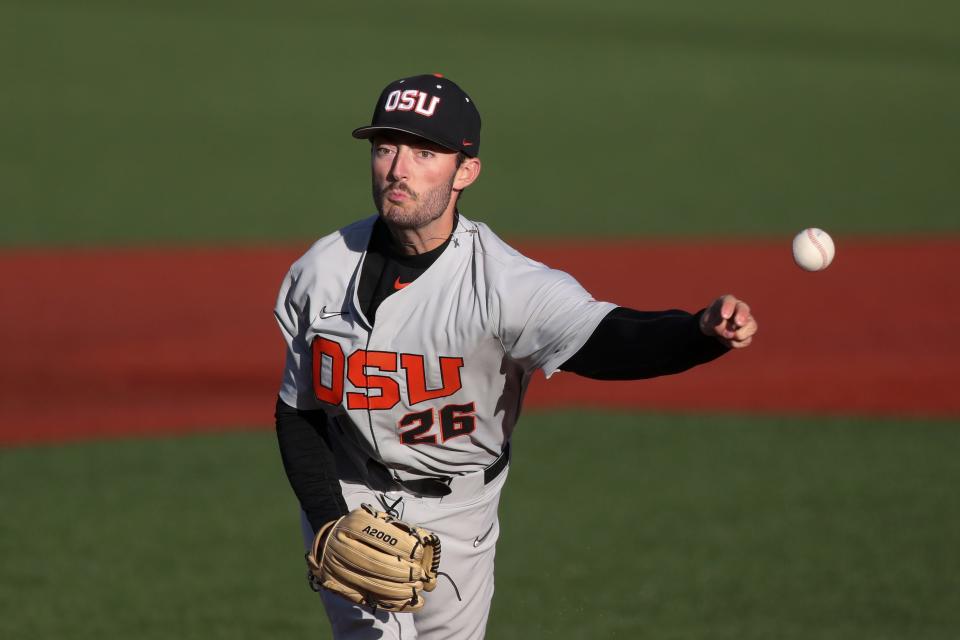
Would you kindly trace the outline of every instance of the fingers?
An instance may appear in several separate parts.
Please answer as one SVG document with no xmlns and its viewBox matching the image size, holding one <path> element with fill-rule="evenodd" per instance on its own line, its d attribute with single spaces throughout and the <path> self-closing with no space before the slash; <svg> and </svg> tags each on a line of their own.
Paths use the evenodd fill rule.
<svg viewBox="0 0 960 640">
<path fill-rule="evenodd" d="M 742 348 L 750 345 L 754 335 L 758 328 L 756 321 L 750 316 L 745 319 L 745 324 L 736 329 L 729 340 L 728 345 L 732 348 Z"/>
<path fill-rule="evenodd" d="M 752 316 L 750 312 L 750 308 L 744 301 L 737 301 L 734 310 L 733 316 L 735 323 L 738 327 L 743 327 L 747 325 L 750 320 L 752 320 Z"/>
<path fill-rule="evenodd" d="M 728 294 L 723 296 L 719 299 L 720 303 L 720 315 L 724 320 L 728 320 L 733 317 L 739 302 L 734 296 Z"/>
<path fill-rule="evenodd" d="M 730 348 L 742 348 L 750 345 L 758 327 L 748 304 L 731 295 L 727 294 L 715 300 L 705 312 L 701 318 L 701 329 L 704 334 L 714 336 Z"/>
<path fill-rule="evenodd" d="M 726 296 L 724 296 L 713 301 L 705 310 L 701 316 L 700 321 L 700 328 L 702 333 L 709 336 L 718 336 L 723 327 L 722 309 Z"/>
</svg>

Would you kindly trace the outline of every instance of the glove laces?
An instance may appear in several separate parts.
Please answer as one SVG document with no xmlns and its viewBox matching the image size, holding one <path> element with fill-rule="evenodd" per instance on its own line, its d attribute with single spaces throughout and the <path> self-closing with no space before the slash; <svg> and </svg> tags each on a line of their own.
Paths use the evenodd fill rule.
<svg viewBox="0 0 960 640">
<path fill-rule="evenodd" d="M 385 495 L 382 494 L 378 496 L 378 500 L 383 507 L 385 512 L 392 517 L 399 519 L 400 517 L 399 511 L 396 508 L 398 504 L 403 500 L 403 496 L 399 497 L 389 505 Z"/>
<path fill-rule="evenodd" d="M 448 573 L 439 571 L 437 573 L 438 577 L 441 576 L 446 577 L 450 583 L 454 588 L 457 599 L 462 602 L 462 599 L 458 588 L 456 584 L 452 578 Z"/>
</svg>

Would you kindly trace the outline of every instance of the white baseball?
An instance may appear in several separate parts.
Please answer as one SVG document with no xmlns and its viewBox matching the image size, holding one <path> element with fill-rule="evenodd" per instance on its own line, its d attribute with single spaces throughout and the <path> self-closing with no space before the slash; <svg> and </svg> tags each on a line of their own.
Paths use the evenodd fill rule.
<svg viewBox="0 0 960 640">
<path fill-rule="evenodd" d="M 835 253 L 834 242 L 828 233 L 818 228 L 807 228 L 798 233 L 793 240 L 793 256 L 797 265 L 807 271 L 820 271 L 825 269 L 832 263 Z"/>
</svg>

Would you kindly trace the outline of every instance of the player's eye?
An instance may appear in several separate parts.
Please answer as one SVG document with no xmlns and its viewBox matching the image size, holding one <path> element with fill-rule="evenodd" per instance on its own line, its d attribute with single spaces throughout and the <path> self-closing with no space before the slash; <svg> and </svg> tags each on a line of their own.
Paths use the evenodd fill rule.
<svg viewBox="0 0 960 640">
<path fill-rule="evenodd" d="M 428 150 L 420 149 L 416 153 L 419 158 L 425 159 L 433 157 L 434 153 Z"/>
<path fill-rule="evenodd" d="M 379 156 L 385 156 L 389 155 L 393 153 L 393 149 L 389 147 L 385 146 L 379 146 L 375 148 L 375 153 Z"/>
</svg>

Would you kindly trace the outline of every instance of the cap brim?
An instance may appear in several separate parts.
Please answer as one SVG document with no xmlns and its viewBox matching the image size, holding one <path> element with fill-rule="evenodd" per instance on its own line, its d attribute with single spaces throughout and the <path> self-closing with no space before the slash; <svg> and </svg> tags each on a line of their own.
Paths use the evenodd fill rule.
<svg viewBox="0 0 960 640">
<path fill-rule="evenodd" d="M 353 137 L 359 139 L 367 139 L 371 138 L 379 132 L 386 131 L 392 131 L 404 133 L 422 138 L 439 145 L 452 151 L 463 151 L 461 149 L 447 141 L 442 140 L 436 137 L 414 129 L 382 125 L 380 126 L 368 126 L 355 129 L 352 133 Z"/>
</svg>

